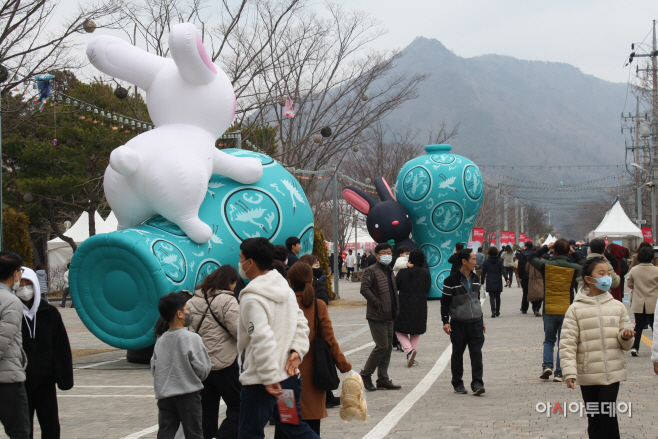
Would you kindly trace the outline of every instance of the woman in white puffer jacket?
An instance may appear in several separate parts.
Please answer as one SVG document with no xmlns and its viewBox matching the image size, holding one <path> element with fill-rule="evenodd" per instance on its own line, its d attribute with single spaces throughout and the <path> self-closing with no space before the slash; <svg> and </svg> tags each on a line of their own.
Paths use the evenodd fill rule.
<svg viewBox="0 0 658 439">
<path fill-rule="evenodd" d="M 576 383 L 580 385 L 584 401 L 588 410 L 588 434 L 590 438 L 619 438 L 619 430 L 616 414 L 616 402 L 620 382 L 626 380 L 626 363 L 623 350 L 628 351 L 633 343 L 634 331 L 624 327 L 626 323 L 630 328 L 630 321 L 625 306 L 608 292 L 612 283 L 608 266 L 604 258 L 596 257 L 587 260 L 582 269 L 584 285 L 579 291 L 566 313 L 562 327 L 560 345 L 560 356 L 563 373 L 569 388 L 574 389 Z M 596 403 L 596 410 L 592 410 L 588 403 Z"/>
</svg>

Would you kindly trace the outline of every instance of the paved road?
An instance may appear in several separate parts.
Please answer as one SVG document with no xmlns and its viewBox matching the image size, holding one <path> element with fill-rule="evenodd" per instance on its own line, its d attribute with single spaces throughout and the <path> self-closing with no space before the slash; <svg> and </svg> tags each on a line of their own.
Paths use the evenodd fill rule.
<svg viewBox="0 0 658 439">
<path fill-rule="evenodd" d="M 450 349 L 448 337 L 442 332 L 438 301 L 429 301 L 428 333 L 421 337 L 417 359 L 419 367 L 407 368 L 402 352 L 393 352 L 390 373 L 392 380 L 404 387 L 399 391 L 379 391 L 367 394 L 369 414 L 367 423 L 345 423 L 338 417 L 338 409 L 331 410 L 322 424 L 322 438 L 355 438 L 368 437 L 411 438 L 518 437 L 575 438 L 586 437 L 586 420 L 574 415 L 548 417 L 535 411 L 537 402 L 582 402 L 579 390 L 571 391 L 562 383 L 545 382 L 539 379 L 543 333 L 542 319 L 519 313 L 521 290 L 515 287 L 503 292 L 501 316 L 493 320 L 486 312 L 487 333 L 484 348 L 484 375 L 486 394 L 481 397 L 453 394 L 450 382 L 450 364 L 445 361 L 446 349 Z M 156 438 L 157 410 L 153 397 L 152 378 L 146 366 L 129 364 L 125 360 L 125 350 L 75 359 L 76 367 L 75 378 L 76 385 L 71 391 L 58 393 L 63 438 Z M 658 391 L 658 377 L 653 373 L 648 346 L 643 344 L 638 358 L 628 357 L 629 380 L 622 384 L 618 401 L 632 401 L 633 417 L 620 416 L 622 437 L 647 438 L 658 437 L 658 410 L 656 398 Z M 370 335 L 364 324 L 365 307 L 353 309 L 329 309 L 337 335 L 344 352 L 354 351 L 347 356 L 357 371 L 363 366 L 370 351 Z M 108 348 L 84 329 L 74 311 L 67 308 L 62 311 L 73 347 L 77 349 Z M 344 299 L 359 300 L 358 285 L 341 280 L 341 294 Z M 465 378 L 471 374 L 467 358 L 465 364 Z M 273 437 L 273 427 L 267 427 L 267 437 Z M 488 310 L 488 299 L 483 307 Z"/>
</svg>

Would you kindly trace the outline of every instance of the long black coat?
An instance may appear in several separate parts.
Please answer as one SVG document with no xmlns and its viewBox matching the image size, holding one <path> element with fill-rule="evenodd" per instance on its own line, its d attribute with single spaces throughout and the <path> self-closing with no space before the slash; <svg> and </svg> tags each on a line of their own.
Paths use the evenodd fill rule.
<svg viewBox="0 0 658 439">
<path fill-rule="evenodd" d="M 399 271 L 396 277 L 396 285 L 399 292 L 399 303 L 400 309 L 394 325 L 395 331 L 406 334 L 416 335 L 425 333 L 427 325 L 427 298 L 431 285 L 431 279 L 429 271 L 425 268 L 414 266 L 414 267 L 403 269 Z"/>
<path fill-rule="evenodd" d="M 502 259 L 496 256 L 497 257 L 490 257 L 484 261 L 481 279 L 481 283 L 484 284 L 486 279 L 486 292 L 503 292 L 503 285 L 501 275 L 507 281 L 507 276 Z"/>
<path fill-rule="evenodd" d="M 56 385 L 62 390 L 68 390 L 72 388 L 74 383 L 73 378 L 72 354 L 66 330 L 59 312 L 56 308 L 45 302 L 41 302 L 36 313 L 36 326 L 35 337 L 32 338 L 26 317 L 23 317 L 22 332 L 23 348 L 27 356 L 28 362 L 26 373 L 26 386 L 33 388 L 45 385 Z M 30 327 L 34 328 L 34 323 L 30 322 Z"/>
</svg>

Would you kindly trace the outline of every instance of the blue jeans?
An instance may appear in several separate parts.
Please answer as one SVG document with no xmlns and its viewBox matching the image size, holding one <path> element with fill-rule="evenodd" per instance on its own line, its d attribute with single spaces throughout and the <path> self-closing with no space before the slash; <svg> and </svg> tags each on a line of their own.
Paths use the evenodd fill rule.
<svg viewBox="0 0 658 439">
<path fill-rule="evenodd" d="M 300 423 L 296 424 L 280 423 L 276 397 L 267 392 L 264 385 L 246 385 L 242 387 L 238 439 L 264 438 L 264 428 L 273 414 L 277 425 L 289 438 L 320 439 L 307 423 L 303 422 L 300 407 L 302 384 L 301 378 L 294 376 L 279 383 L 283 389 L 293 389 L 295 397 L 298 415 Z"/>
<path fill-rule="evenodd" d="M 543 362 L 542 367 L 549 367 L 553 368 L 553 354 L 556 343 L 558 344 L 558 347 L 555 372 L 561 372 L 559 353 L 559 344 L 562 324 L 564 319 L 564 315 L 549 315 L 544 312 L 543 318 L 545 337 L 543 344 Z"/>
</svg>

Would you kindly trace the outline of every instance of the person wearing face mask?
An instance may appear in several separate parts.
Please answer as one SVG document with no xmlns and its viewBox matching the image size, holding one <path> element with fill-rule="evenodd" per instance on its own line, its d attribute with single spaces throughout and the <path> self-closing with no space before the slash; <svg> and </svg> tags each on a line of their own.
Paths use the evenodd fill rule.
<svg viewBox="0 0 658 439">
<path fill-rule="evenodd" d="M 309 349 L 309 330 L 308 323 L 287 281 L 271 268 L 274 255 L 273 244 L 263 237 L 245 239 L 240 246 L 240 261 L 237 269 L 242 277 L 250 280 L 239 296 L 238 349 L 241 360 L 240 381 L 242 385 L 238 438 L 264 438 L 264 429 L 273 414 L 276 425 L 290 438 L 318 438 L 309 425 L 303 421 L 300 406 L 302 382 L 299 376 L 299 366 Z M 284 389 L 293 391 L 299 420 L 298 424 L 282 423 L 277 408 L 277 401 Z"/>
<path fill-rule="evenodd" d="M 23 304 L 22 339 L 23 347 L 28 359 L 25 384 L 28 400 L 30 423 L 33 431 L 35 410 L 42 433 L 42 438 L 59 439 L 60 433 L 56 385 L 60 390 L 70 390 L 73 386 L 72 354 L 65 326 L 58 310 L 53 306 L 42 300 L 39 281 L 36 272 L 24 266 L 20 286 L 16 291 L 16 295 Z"/>
<path fill-rule="evenodd" d="M 14 290 L 19 288 L 22 274 L 22 259 L 17 253 L 6 251 L 0 251 L 0 420 L 8 437 L 13 438 L 28 438 L 30 434 L 30 427 L 28 401 L 25 387 L 27 359 L 22 347 L 22 333 L 23 303 L 14 295 Z"/>
<path fill-rule="evenodd" d="M 154 378 L 154 390 L 158 408 L 159 439 L 174 439 L 181 424 L 186 439 L 203 439 L 201 392 L 204 386 L 202 382 L 207 378 L 211 370 L 212 364 L 201 337 L 196 333 L 183 329 L 190 326 L 192 320 L 187 304 L 191 294 L 186 291 L 168 294 L 160 298 L 158 308 L 163 325 L 156 324 L 156 332 L 158 336 L 150 363 L 151 371 Z"/>
<path fill-rule="evenodd" d="M 390 266 L 392 261 L 393 249 L 389 243 L 380 243 L 375 248 L 377 263 L 367 268 L 363 274 L 360 292 L 367 300 L 367 306 L 366 317 L 375 346 L 372 351 L 366 363 L 360 373 L 366 389 L 370 391 L 381 390 L 400 390 L 401 386 L 393 384 L 388 375 L 388 368 L 392 351 L 394 332 L 394 322 L 399 312 L 398 294 L 395 286 L 396 282 L 395 275 Z M 377 370 L 378 378 L 375 387 L 370 376 Z"/>
<path fill-rule="evenodd" d="M 613 298 L 609 291 L 612 283 L 609 267 L 604 258 L 596 257 L 587 260 L 582 268 L 584 286 L 580 289 L 565 315 L 561 330 L 560 353 L 562 368 L 568 389 L 575 389 L 575 384 L 580 385 L 587 412 L 589 438 L 620 438 L 615 406 L 621 382 L 627 379 L 624 351 L 628 351 L 632 346 L 635 333 L 630 327 L 630 321 L 624 304 Z"/>
</svg>

